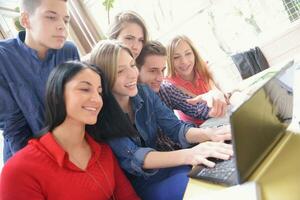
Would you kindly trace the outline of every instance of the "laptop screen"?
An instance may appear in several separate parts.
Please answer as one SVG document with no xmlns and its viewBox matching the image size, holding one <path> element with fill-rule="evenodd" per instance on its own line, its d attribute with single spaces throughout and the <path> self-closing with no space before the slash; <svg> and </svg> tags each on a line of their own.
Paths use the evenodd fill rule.
<svg viewBox="0 0 300 200">
<path fill-rule="evenodd" d="M 240 184 L 246 181 L 254 170 L 274 146 L 279 139 L 283 134 L 292 117 L 293 103 L 293 95 L 292 86 L 293 74 L 292 69 L 293 63 L 290 63 L 285 67 L 259 89 L 245 102 L 233 112 L 230 118 L 232 133 L 232 140 L 235 153 L 236 165 Z"/>
</svg>

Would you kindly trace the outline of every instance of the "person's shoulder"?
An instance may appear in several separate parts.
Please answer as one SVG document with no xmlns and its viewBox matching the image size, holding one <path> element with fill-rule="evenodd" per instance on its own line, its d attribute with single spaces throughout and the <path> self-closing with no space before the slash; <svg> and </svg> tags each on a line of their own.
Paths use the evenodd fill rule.
<svg viewBox="0 0 300 200">
<path fill-rule="evenodd" d="M 93 151 L 111 151 L 110 146 L 108 144 L 101 140 L 95 140 L 90 134 L 86 134 L 87 140 L 90 146 L 92 147 Z"/>
<path fill-rule="evenodd" d="M 17 48 L 17 45 L 16 45 L 18 41 L 17 42 L 17 38 L 11 38 L 9 39 L 1 40 L 0 43 L 0 55 L 8 52 L 11 50 L 13 50 Z"/>
<path fill-rule="evenodd" d="M 138 84 L 138 93 L 137 97 L 138 97 L 144 101 L 144 102 L 148 102 L 145 104 L 148 104 L 154 106 L 154 105 L 157 101 L 161 101 L 160 98 L 157 93 L 152 90 L 148 85 L 144 84 Z"/>
<path fill-rule="evenodd" d="M 138 90 L 138 94 L 144 94 L 142 93 L 151 94 L 155 94 L 155 92 L 146 84 L 141 84 L 141 83 L 137 85 Z"/>
<path fill-rule="evenodd" d="M 162 88 L 173 89 L 175 86 L 172 82 L 168 80 L 164 80 L 163 82 L 162 80 L 161 87 Z"/>
<path fill-rule="evenodd" d="M 64 45 L 60 50 L 59 48 L 59 52 L 74 52 L 78 53 L 78 50 L 76 46 L 73 42 L 69 41 L 66 41 Z"/>
<path fill-rule="evenodd" d="M 71 41 L 66 41 L 63 47 L 65 49 L 76 49 L 77 51 L 77 48 L 75 44 Z"/>
<path fill-rule="evenodd" d="M 57 50 L 56 53 L 56 54 L 61 56 L 62 60 L 64 60 L 64 61 L 69 59 L 76 60 L 80 60 L 79 54 L 78 50 L 76 46 L 73 42 L 69 41 L 66 41 L 63 47 L 62 48 Z"/>
<path fill-rule="evenodd" d="M 16 173 L 21 171 L 24 172 L 24 171 L 31 172 L 29 171 L 33 169 L 27 166 L 33 166 L 35 162 L 38 167 L 38 164 L 35 159 L 36 156 L 34 155 L 37 153 L 32 153 L 36 151 L 36 148 L 31 145 L 27 145 L 27 146 L 20 150 L 11 157 L 4 166 L 3 169 L 2 173 L 11 171 Z"/>
<path fill-rule="evenodd" d="M 107 144 L 103 142 L 99 142 L 100 147 L 102 151 L 110 153 L 112 153 L 112 151 L 111 147 Z"/>
<path fill-rule="evenodd" d="M 145 101 L 146 100 L 152 99 L 152 98 L 156 97 L 157 94 L 146 84 L 139 84 L 137 85 L 138 91 L 138 95 L 135 97 L 139 97 L 141 98 Z"/>
<path fill-rule="evenodd" d="M 98 154 L 99 152 L 100 154 L 101 159 L 103 159 L 103 158 L 107 160 L 111 159 L 114 155 L 114 154 L 110 146 L 107 144 L 103 142 L 98 142 L 99 148 Z"/>
<path fill-rule="evenodd" d="M 164 80 L 161 84 L 159 94 L 164 94 L 173 96 L 179 94 L 177 93 L 181 93 L 179 89 L 170 81 L 166 80 Z"/>
<path fill-rule="evenodd" d="M 0 40 L 0 44 L 1 48 L 3 46 L 8 46 L 13 44 L 17 42 L 17 38 L 15 37 L 13 38 L 9 38 L 2 40 Z"/>
<path fill-rule="evenodd" d="M 45 174 L 47 168 L 46 165 L 41 162 L 45 158 L 40 156 L 40 152 L 37 152 L 37 149 L 31 145 L 28 145 L 22 149 L 12 156 L 7 162 L 4 166 L 1 173 L 1 182 L 2 182 L 9 185 L 18 185 L 15 187 L 27 187 L 29 183 L 30 184 L 34 184 L 38 178 L 41 173 Z"/>
</svg>

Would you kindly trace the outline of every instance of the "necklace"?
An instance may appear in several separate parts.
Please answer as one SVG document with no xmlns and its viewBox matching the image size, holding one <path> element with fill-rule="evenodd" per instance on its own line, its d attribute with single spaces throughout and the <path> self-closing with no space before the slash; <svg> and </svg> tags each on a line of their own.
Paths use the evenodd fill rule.
<svg viewBox="0 0 300 200">
<path fill-rule="evenodd" d="M 99 180 L 97 180 L 86 168 L 88 167 L 83 167 L 83 164 L 77 160 L 74 156 L 70 155 L 70 159 L 71 157 L 73 161 L 75 161 L 76 166 L 86 173 L 94 182 L 100 189 L 106 197 L 108 199 L 116 200 L 114 199 L 116 199 L 114 195 L 113 190 L 114 190 L 112 186 L 113 186 L 111 182 L 110 182 L 107 174 L 101 164 L 97 159 L 96 162 L 96 163 L 98 167 L 104 175 L 105 181 L 112 190 L 112 196 L 109 195 L 103 188 Z"/>
<path fill-rule="evenodd" d="M 69 161 L 70 161 L 74 164 L 79 168 L 84 171 L 86 170 L 87 164 L 84 164 L 76 159 L 75 157 L 70 154 L 69 153 L 69 158 L 71 158 L 72 160 L 69 159 Z"/>
</svg>

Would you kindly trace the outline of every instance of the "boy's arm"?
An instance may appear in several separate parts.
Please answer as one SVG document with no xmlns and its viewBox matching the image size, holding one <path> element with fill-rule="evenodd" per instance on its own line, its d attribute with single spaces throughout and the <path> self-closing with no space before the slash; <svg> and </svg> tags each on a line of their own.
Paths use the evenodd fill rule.
<svg viewBox="0 0 300 200">
<path fill-rule="evenodd" d="M 166 82 L 164 82 L 161 86 L 160 88 L 159 95 L 164 103 L 171 109 L 175 110 L 179 110 L 186 114 L 187 115 L 197 119 L 204 120 L 205 120 L 209 118 L 208 114 L 210 109 L 205 102 L 200 102 L 195 104 L 191 104 L 187 102 L 187 99 L 193 98 L 190 96 L 184 93 L 170 83 Z"/>
<path fill-rule="evenodd" d="M 18 105 L 15 101 L 10 90 L 9 86 L 7 82 L 2 75 L 1 73 L 0 76 L 0 97 L 1 95 L 0 106 L 1 110 L 0 117 L 1 122 L 4 122 L 4 129 L 3 134 L 5 138 L 9 138 L 7 142 L 9 142 L 9 145 L 12 151 L 12 153 L 15 153 L 26 145 L 28 140 L 32 135 L 32 132 L 28 125 L 27 121 Z"/>
</svg>

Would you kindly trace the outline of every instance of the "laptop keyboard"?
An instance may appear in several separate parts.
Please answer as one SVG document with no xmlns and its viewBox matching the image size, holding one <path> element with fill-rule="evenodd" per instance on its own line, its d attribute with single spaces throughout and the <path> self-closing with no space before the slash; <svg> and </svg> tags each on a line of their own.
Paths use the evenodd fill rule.
<svg viewBox="0 0 300 200">
<path fill-rule="evenodd" d="M 231 158 L 230 160 L 222 160 L 216 164 L 214 168 L 203 168 L 197 175 L 197 176 L 208 180 L 220 182 L 226 182 L 227 179 L 235 172 L 235 168 L 234 159 Z"/>
<path fill-rule="evenodd" d="M 229 125 L 230 124 L 229 120 L 229 116 L 224 116 L 226 117 L 218 118 L 211 118 L 207 120 L 202 124 L 201 123 L 200 128 L 217 128 L 225 125 Z"/>
</svg>

